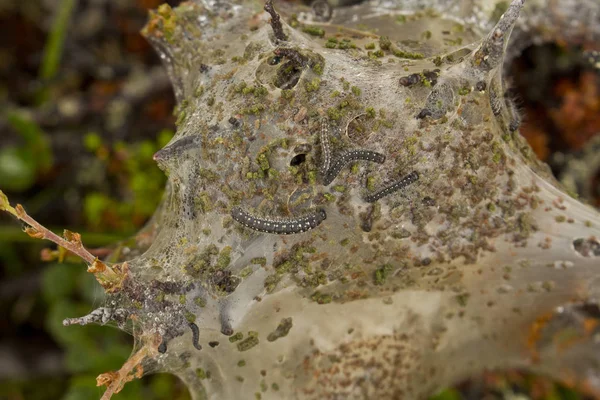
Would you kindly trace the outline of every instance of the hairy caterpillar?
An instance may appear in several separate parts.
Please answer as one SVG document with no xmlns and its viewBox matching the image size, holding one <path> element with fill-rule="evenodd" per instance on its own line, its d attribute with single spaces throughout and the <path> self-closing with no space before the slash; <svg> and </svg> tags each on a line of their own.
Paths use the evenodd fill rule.
<svg viewBox="0 0 600 400">
<path fill-rule="evenodd" d="M 385 155 L 373 151 L 365 150 L 353 150 L 344 153 L 335 160 L 325 174 L 323 181 L 324 185 L 329 185 L 337 176 L 341 171 L 344 166 L 351 162 L 361 160 L 370 161 L 382 164 L 385 160 Z"/>
<path fill-rule="evenodd" d="M 253 216 L 239 207 L 234 207 L 231 212 L 232 218 L 239 223 L 249 228 L 260 232 L 285 235 L 305 232 L 315 228 L 326 219 L 326 212 L 322 209 L 318 209 L 305 216 L 291 219 L 279 219 L 275 220 L 271 219 L 258 218 Z"/>
<path fill-rule="evenodd" d="M 372 203 L 392 193 L 402 189 L 411 184 L 415 182 L 419 179 L 419 175 L 415 170 L 409 174 L 397 181 L 396 181 L 380 190 L 376 192 L 365 197 L 366 202 Z"/>
</svg>

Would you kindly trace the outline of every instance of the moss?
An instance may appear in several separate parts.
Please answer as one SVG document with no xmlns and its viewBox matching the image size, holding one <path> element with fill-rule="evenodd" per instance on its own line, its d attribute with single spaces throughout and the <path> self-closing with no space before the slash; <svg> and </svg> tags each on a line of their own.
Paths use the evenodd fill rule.
<svg viewBox="0 0 600 400">
<path fill-rule="evenodd" d="M 382 50 L 390 50 L 392 45 L 392 43 L 388 36 L 381 36 L 379 40 L 379 45 Z"/>
<path fill-rule="evenodd" d="M 186 296 L 182 294 L 182 295 L 179 296 L 179 303 L 183 305 L 186 303 Z"/>
<path fill-rule="evenodd" d="M 199 172 L 199 176 L 205 180 L 209 182 L 217 182 L 220 178 L 218 174 L 211 170 L 206 168 L 200 168 Z"/>
<path fill-rule="evenodd" d="M 456 300 L 459 305 L 459 306 L 464 307 L 466 306 L 470 297 L 470 295 L 466 293 L 462 293 L 464 294 L 460 294 L 455 297 Z"/>
<path fill-rule="evenodd" d="M 343 39 L 345 40 L 339 43 L 338 44 L 338 49 L 340 49 L 344 50 L 352 48 L 356 48 L 356 45 L 350 41 L 346 39 Z"/>
<path fill-rule="evenodd" d="M 368 107 L 365 109 L 366 115 L 367 117 L 372 119 L 376 117 L 376 112 L 374 108 L 375 107 Z"/>
<path fill-rule="evenodd" d="M 283 274 L 290 271 L 290 270 L 293 266 L 293 263 L 289 260 L 287 260 L 275 266 L 275 269 L 278 274 Z"/>
<path fill-rule="evenodd" d="M 202 213 L 207 213 L 213 210 L 214 206 L 212 201 L 208 192 L 202 192 L 195 200 L 194 198 L 194 202 L 198 210 Z"/>
<path fill-rule="evenodd" d="M 266 171 L 270 169 L 270 165 L 267 154 L 269 150 L 264 150 L 266 151 L 262 151 L 257 155 L 256 160 L 261 170 Z"/>
<path fill-rule="evenodd" d="M 319 292 L 318 290 L 311 295 L 310 299 L 320 304 L 326 304 L 331 303 L 332 299 L 332 296 L 328 294 L 324 294 Z"/>
<path fill-rule="evenodd" d="M 194 299 L 194 303 L 198 306 L 202 308 L 206 306 L 206 300 L 201 297 L 195 297 Z"/>
<path fill-rule="evenodd" d="M 325 31 L 321 28 L 313 26 L 306 26 L 302 28 L 302 30 L 303 32 L 313 36 L 322 37 L 325 35 Z"/>
<path fill-rule="evenodd" d="M 234 85 L 233 89 L 235 93 L 243 93 L 243 92 L 247 87 L 247 83 L 244 81 L 242 81 Z"/>
<path fill-rule="evenodd" d="M 518 222 L 518 228 L 521 238 L 526 238 L 530 236 L 532 232 L 536 230 L 534 223 L 533 218 L 530 214 L 526 213 L 520 213 L 517 220 Z"/>
<path fill-rule="evenodd" d="M 410 59 L 423 59 L 424 55 L 421 53 L 408 52 L 400 50 L 401 49 L 393 49 L 392 52 L 396 57 Z"/>
<path fill-rule="evenodd" d="M 253 273 L 253 269 L 251 266 L 247 266 L 240 270 L 239 275 L 241 278 L 245 278 L 249 276 Z"/>
<path fill-rule="evenodd" d="M 186 310 L 185 312 L 184 310 L 184 315 L 186 319 L 189 323 L 194 323 L 196 319 L 196 316 L 192 313 Z"/>
<path fill-rule="evenodd" d="M 305 88 L 308 93 L 309 92 L 317 91 L 320 87 L 321 81 L 319 78 L 315 78 L 305 84 Z"/>
<path fill-rule="evenodd" d="M 225 269 L 230 264 L 231 260 L 231 254 L 232 248 L 229 246 L 225 246 L 221 251 L 219 254 L 217 261 L 216 266 L 219 269 Z"/>
<path fill-rule="evenodd" d="M 205 371 L 201 368 L 197 368 L 196 371 L 196 375 L 199 379 L 203 380 L 207 378 L 207 375 Z"/>
<path fill-rule="evenodd" d="M 391 264 L 384 264 L 384 265 L 378 268 L 374 271 L 373 277 L 373 281 L 375 285 L 383 285 L 393 268 Z"/>
<path fill-rule="evenodd" d="M 251 264 L 258 264 L 264 267 L 266 265 L 267 261 L 265 257 L 254 257 L 256 258 L 252 258 L 250 261 Z"/>
<path fill-rule="evenodd" d="M 384 54 L 383 50 L 379 49 L 380 50 L 373 51 L 369 51 L 368 54 L 370 58 L 374 58 L 375 59 L 384 57 L 385 53 Z"/>
<path fill-rule="evenodd" d="M 352 86 L 351 89 L 352 93 L 356 96 L 360 96 L 361 94 L 361 89 L 355 86 Z"/>
<path fill-rule="evenodd" d="M 376 187 L 376 178 L 372 176 L 368 176 L 367 179 L 366 184 L 367 190 L 372 191 L 374 191 Z"/>
<path fill-rule="evenodd" d="M 243 360 L 239 360 L 237 364 L 238 367 L 242 367 L 246 366 L 246 361 L 242 359 Z"/>
<path fill-rule="evenodd" d="M 255 104 L 251 106 L 240 110 L 240 114 L 247 115 L 258 115 L 262 113 L 266 108 L 265 105 L 261 104 Z"/>
<path fill-rule="evenodd" d="M 557 216 L 555 217 L 555 221 L 558 223 L 564 223 L 567 219 L 566 217 L 561 215 L 562 216 Z"/>
<path fill-rule="evenodd" d="M 248 337 L 237 344 L 237 347 L 238 351 L 243 352 L 241 351 L 246 351 L 258 345 L 259 343 L 259 339 L 257 336 L 253 335 L 252 336 L 248 336 Z"/>
<path fill-rule="evenodd" d="M 335 121 L 339 121 L 341 119 L 342 115 L 342 114 L 339 109 L 338 109 L 334 107 L 331 107 L 327 109 L 327 114 L 330 119 Z"/>
<path fill-rule="evenodd" d="M 268 293 L 272 293 L 276 287 L 279 282 L 281 278 L 280 274 L 273 274 L 271 275 L 270 275 L 265 279 L 264 286 L 267 292 Z"/>
<path fill-rule="evenodd" d="M 463 87 L 459 89 L 458 94 L 462 96 L 469 94 L 471 90 L 467 87 Z"/>
<path fill-rule="evenodd" d="M 243 339 L 243 334 L 242 332 L 238 332 L 228 338 L 229 340 L 229 342 L 233 343 Z"/>
<path fill-rule="evenodd" d="M 327 193 L 323 193 L 323 195 L 326 201 L 328 202 L 332 202 L 336 200 L 336 196 L 332 195 L 334 194 Z"/>
<path fill-rule="evenodd" d="M 292 99 L 294 96 L 294 91 L 290 89 L 285 89 L 281 91 L 281 97 L 287 100 Z"/>
</svg>

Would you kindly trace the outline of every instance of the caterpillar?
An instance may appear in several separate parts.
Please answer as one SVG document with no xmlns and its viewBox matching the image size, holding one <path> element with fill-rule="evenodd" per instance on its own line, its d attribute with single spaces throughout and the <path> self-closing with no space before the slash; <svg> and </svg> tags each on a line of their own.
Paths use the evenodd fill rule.
<svg viewBox="0 0 600 400">
<path fill-rule="evenodd" d="M 167 350 L 167 340 L 168 339 L 164 338 L 163 339 L 159 346 L 158 347 L 158 352 L 162 354 L 164 354 Z"/>
<path fill-rule="evenodd" d="M 275 234 L 281 234 L 285 235 L 305 232 L 315 228 L 321 224 L 326 218 L 326 214 L 324 210 L 320 208 L 307 215 L 301 217 L 290 219 L 277 219 L 277 220 L 258 218 L 253 216 L 239 207 L 234 207 L 231 212 L 232 218 L 239 223 L 251 229 L 261 232 Z"/>
<path fill-rule="evenodd" d="M 198 350 L 202 350 L 202 346 L 198 343 L 199 337 L 199 330 L 198 326 L 195 323 L 191 322 L 193 323 L 189 323 L 189 326 L 192 331 L 192 335 L 193 335 L 192 339 L 192 343 L 194 347 Z"/>
<path fill-rule="evenodd" d="M 415 182 L 419 179 L 419 174 L 415 171 L 414 171 L 397 181 L 370 195 L 366 196 L 364 200 L 369 203 L 372 203 L 392 193 L 402 189 L 411 184 Z"/>
<path fill-rule="evenodd" d="M 329 121 L 324 117 L 321 122 L 320 133 L 320 139 L 322 151 L 322 158 L 321 173 L 326 174 L 329 169 L 331 160 L 331 150 L 329 140 Z"/>
<path fill-rule="evenodd" d="M 325 186 L 329 185 L 339 174 L 344 166 L 351 162 L 361 160 L 370 161 L 382 164 L 385 160 L 385 155 L 373 151 L 365 150 L 351 150 L 353 151 L 348 151 L 339 156 L 332 164 L 325 174 L 323 182 Z"/>
</svg>

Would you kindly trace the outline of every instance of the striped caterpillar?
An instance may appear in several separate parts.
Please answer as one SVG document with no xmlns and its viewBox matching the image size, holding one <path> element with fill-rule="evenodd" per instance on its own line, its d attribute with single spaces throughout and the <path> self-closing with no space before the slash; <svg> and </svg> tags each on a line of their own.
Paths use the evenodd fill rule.
<svg viewBox="0 0 600 400">
<path fill-rule="evenodd" d="M 415 182 L 419 179 L 419 175 L 415 170 L 409 174 L 397 181 L 396 181 L 380 190 L 365 197 L 366 202 L 372 203 L 390 194 L 402 189 Z"/>
<path fill-rule="evenodd" d="M 331 161 L 331 150 L 329 140 L 329 121 L 324 118 L 321 122 L 320 136 L 320 140 L 322 149 L 322 159 L 321 173 L 326 174 L 329 169 Z"/>
<path fill-rule="evenodd" d="M 341 154 L 338 158 L 337 157 L 325 174 L 323 181 L 324 185 L 329 185 L 337 176 L 341 171 L 344 166 L 351 162 L 361 160 L 375 162 L 381 164 L 385 161 L 385 157 L 383 154 L 367 150 L 352 150 Z"/>
<path fill-rule="evenodd" d="M 285 235 L 305 232 L 315 228 L 321 224 L 326 218 L 326 214 L 324 210 L 320 208 L 302 217 L 287 219 L 275 219 L 257 218 L 239 207 L 234 207 L 231 212 L 232 218 L 239 223 L 249 228 L 260 232 Z"/>
</svg>

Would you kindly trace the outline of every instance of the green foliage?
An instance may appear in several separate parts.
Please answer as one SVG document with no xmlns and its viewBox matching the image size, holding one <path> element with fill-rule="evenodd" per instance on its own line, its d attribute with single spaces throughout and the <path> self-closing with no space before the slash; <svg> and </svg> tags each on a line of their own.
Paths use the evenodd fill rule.
<svg viewBox="0 0 600 400">
<path fill-rule="evenodd" d="M 52 79 L 57 73 L 63 50 L 65 38 L 71 17 L 77 3 L 77 0 L 61 0 L 49 35 L 47 40 L 43 59 L 40 70 L 40 77 L 45 80 Z"/>
<path fill-rule="evenodd" d="M 32 119 L 31 117 L 24 113 L 13 110 L 6 112 L 5 116 L 9 125 L 22 139 L 20 144 L 4 146 L 0 151 L 0 181 L 3 189 L 9 191 L 20 192 L 28 189 L 35 183 L 38 173 L 47 171 L 53 165 L 53 156 L 48 137 Z"/>
<path fill-rule="evenodd" d="M 103 172 L 110 179 L 116 179 L 123 190 L 119 196 L 98 190 L 88 193 L 84 199 L 84 214 L 91 228 L 99 230 L 110 230 L 122 232 L 134 232 L 146 220 L 153 214 L 162 196 L 166 180 L 164 173 L 158 168 L 152 158 L 153 154 L 169 142 L 174 133 L 169 130 L 163 130 L 154 141 L 146 140 L 134 144 L 116 143 L 110 148 L 96 133 L 89 133 L 83 137 L 83 144 L 88 151 L 94 152 L 100 161 Z"/>
</svg>

